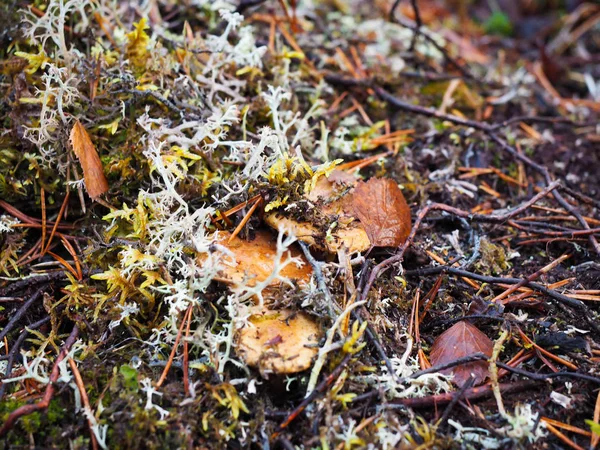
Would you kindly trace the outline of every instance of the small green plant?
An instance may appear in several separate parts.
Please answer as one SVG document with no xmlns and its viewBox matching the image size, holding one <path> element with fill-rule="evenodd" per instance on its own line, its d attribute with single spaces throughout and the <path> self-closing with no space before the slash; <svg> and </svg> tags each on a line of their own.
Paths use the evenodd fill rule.
<svg viewBox="0 0 600 450">
<path fill-rule="evenodd" d="M 495 10 L 489 17 L 484 24 L 484 29 L 486 33 L 499 35 L 504 36 L 511 36 L 513 33 L 513 26 L 507 14 L 501 11 Z"/>
</svg>

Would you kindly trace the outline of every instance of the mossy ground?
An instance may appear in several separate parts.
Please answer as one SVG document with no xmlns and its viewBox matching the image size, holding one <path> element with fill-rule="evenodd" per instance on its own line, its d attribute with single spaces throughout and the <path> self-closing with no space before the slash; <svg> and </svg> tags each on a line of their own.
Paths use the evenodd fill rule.
<svg viewBox="0 0 600 450">
<path fill-rule="evenodd" d="M 22 417 L 2 438 L 5 448 L 119 448 L 481 448 L 483 437 L 499 448 L 544 448 L 542 415 L 588 430 L 597 404 L 597 383 L 565 377 L 503 398 L 509 415 L 502 417 L 493 398 L 458 402 L 442 424 L 436 424 L 446 406 L 402 407 L 402 396 L 427 397 L 455 389 L 443 375 L 399 384 L 389 374 L 373 342 L 353 317 L 336 331 L 331 328 L 344 310 L 364 294 L 362 317 L 378 335 L 385 353 L 402 378 L 420 370 L 436 337 L 456 319 L 467 315 L 472 299 L 493 300 L 505 287 L 444 273 L 421 276 L 417 270 L 452 260 L 485 277 L 526 277 L 567 252 L 571 258 L 537 280 L 567 295 L 600 289 L 598 256 L 585 235 L 556 235 L 581 230 L 574 218 L 549 196 L 511 222 L 489 225 L 438 213 L 426 218 L 401 264 L 380 275 L 367 294 L 362 292 L 370 270 L 397 249 L 375 249 L 343 266 L 341 256 L 312 251 L 322 268 L 328 295 L 315 282 L 305 290 L 281 284 L 276 305 L 305 310 L 335 339 L 318 378 L 319 382 L 345 363 L 333 382 L 289 425 L 279 426 L 306 396 L 312 370 L 292 376 L 267 375 L 244 365 L 235 351 L 235 330 L 245 323 L 255 289 L 242 285 L 236 290 L 214 280 L 225 253 L 214 241 L 214 232 L 237 228 L 259 195 L 261 202 L 239 234 L 245 240 L 264 227 L 264 212 L 274 208 L 297 220 L 310 220 L 325 234 L 332 226 L 305 197 L 318 178 L 342 164 L 381 155 L 356 173 L 363 178 L 390 177 L 400 185 L 414 215 L 430 201 L 489 215 L 524 202 L 545 186 L 543 177 L 529 166 L 508 156 L 486 132 L 390 107 L 374 90 L 382 87 L 407 102 L 491 124 L 522 115 L 569 119 L 508 125 L 498 130 L 503 139 L 546 168 L 568 188 L 593 198 L 569 197 L 593 228 L 598 226 L 597 98 L 589 91 L 600 75 L 594 57 L 583 67 L 578 60 L 598 53 L 597 23 L 576 42 L 560 41 L 566 17 L 575 17 L 574 28 L 594 13 L 569 10 L 560 2 L 525 2 L 520 20 L 473 1 L 471 17 L 454 2 L 418 2 L 428 39 L 413 36 L 409 1 L 396 12 L 402 23 L 389 19 L 391 2 L 252 2 L 60 0 L 13 1 L 0 4 L 0 277 L 0 323 L 11 326 L 2 351 L 10 352 L 21 333 L 27 332 L 8 378 L 23 378 L 7 384 L 0 406 L 1 423 L 20 406 L 40 401 L 58 353 L 75 325 L 81 332 L 68 357 L 76 361 L 90 405 L 83 405 L 69 365 L 63 364 L 49 408 Z M 585 315 L 543 295 L 531 295 L 475 323 L 494 341 L 504 328 L 511 333 L 499 360 L 530 351 L 517 329 L 532 339 L 570 333 L 572 348 L 548 347 L 548 351 L 578 367 L 571 370 L 538 351 L 521 367 L 540 374 L 564 369 L 595 376 L 598 371 L 597 301 L 590 302 Z M 68 138 L 75 120 L 82 122 L 95 146 L 110 189 L 98 199 L 89 199 L 83 181 L 86 170 Z M 548 25 L 538 36 L 562 51 L 556 58 L 567 73 L 553 82 L 563 100 L 559 102 L 534 75 L 540 52 L 526 36 L 536 18 Z M 418 342 L 410 332 L 415 298 L 425 296 L 437 283 L 439 290 L 419 311 L 426 314 Z M 156 390 L 188 308 L 192 319 L 177 348 L 166 380 Z M 44 293 L 15 324 L 14 315 L 39 288 Z M 552 400 L 553 390 L 572 399 L 569 409 Z M 589 446 L 589 436 L 568 435 L 582 447 Z M 500 381 L 513 384 L 524 377 L 508 375 Z M 51 318 L 34 330 L 26 327 L 46 317 Z M 548 445 L 566 445 L 551 433 Z M 459 72 L 448 56 L 469 72 Z M 411 129 L 403 138 L 392 132 Z M 230 215 L 227 210 L 249 202 Z"/>
</svg>

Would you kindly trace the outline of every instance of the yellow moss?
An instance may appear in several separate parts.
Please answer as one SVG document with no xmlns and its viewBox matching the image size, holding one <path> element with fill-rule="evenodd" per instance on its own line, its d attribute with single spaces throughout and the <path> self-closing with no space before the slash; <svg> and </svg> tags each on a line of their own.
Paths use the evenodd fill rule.
<svg viewBox="0 0 600 450">
<path fill-rule="evenodd" d="M 45 53 L 41 45 L 37 54 L 22 52 L 15 52 L 15 55 L 28 61 L 28 65 L 25 71 L 28 74 L 32 74 L 45 65 L 46 63 L 52 61 Z"/>
<path fill-rule="evenodd" d="M 312 175 L 311 179 L 306 181 L 304 188 L 305 194 L 309 193 L 315 188 L 316 184 L 321 176 L 327 177 L 335 170 L 337 166 L 343 162 L 341 158 L 333 161 L 319 165 L 317 169 Z"/>
<path fill-rule="evenodd" d="M 141 69 L 145 68 L 149 55 L 147 47 L 150 39 L 148 35 L 145 31 L 148 27 L 146 19 L 142 18 L 135 26 L 134 30 L 126 35 L 128 41 L 126 49 L 126 54 L 131 63 L 137 68 Z"/>
<path fill-rule="evenodd" d="M 495 275 L 500 274 L 509 268 L 510 266 L 507 260 L 506 252 L 503 247 L 492 243 L 486 239 L 481 239 L 480 249 L 481 257 L 475 266 L 479 271 L 486 275 L 494 274 Z"/>
</svg>

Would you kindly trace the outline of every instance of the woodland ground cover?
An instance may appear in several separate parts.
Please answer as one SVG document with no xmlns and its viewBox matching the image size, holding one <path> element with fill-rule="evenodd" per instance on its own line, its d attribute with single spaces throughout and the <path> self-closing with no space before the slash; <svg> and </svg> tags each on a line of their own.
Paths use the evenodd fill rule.
<svg viewBox="0 0 600 450">
<path fill-rule="evenodd" d="M 600 358 L 598 306 L 600 299 L 599 130 L 600 90 L 600 8 L 592 3 L 547 1 L 229 1 L 5 0 L 0 6 L 0 368 L 0 435 L 5 448 L 566 448 L 595 448 L 600 437 Z"/>
</svg>

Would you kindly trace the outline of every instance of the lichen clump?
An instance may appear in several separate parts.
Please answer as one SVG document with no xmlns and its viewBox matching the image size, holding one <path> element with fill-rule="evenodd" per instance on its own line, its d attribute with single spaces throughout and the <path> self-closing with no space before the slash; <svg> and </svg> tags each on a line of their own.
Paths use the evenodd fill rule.
<svg viewBox="0 0 600 450">
<path fill-rule="evenodd" d="M 402 401 L 454 392 L 451 378 L 441 372 L 414 375 L 428 365 L 429 341 L 419 338 L 419 320 L 454 315 L 460 308 L 437 301 L 438 289 L 450 279 L 440 271 L 436 290 L 426 276 L 406 281 L 403 264 L 450 262 L 488 274 L 502 275 L 510 268 L 503 245 L 481 238 L 473 226 L 468 232 L 478 250 L 469 257 L 465 238 L 454 231 L 449 245 L 434 231 L 425 234 L 416 251 L 386 267 L 378 265 L 407 242 L 416 208 L 441 198 L 463 203 L 473 211 L 487 206 L 475 198 L 478 187 L 458 177 L 459 151 L 476 146 L 476 131 L 449 133 L 449 123 L 435 119 L 391 114 L 375 84 L 409 97 L 421 91 L 402 77 L 447 68 L 446 40 L 423 24 L 418 30 L 389 17 L 389 2 L 340 1 L 194 1 L 34 0 L 24 9 L 0 4 L 0 285 L 2 338 L 0 415 L 7 446 L 129 448 L 266 448 L 276 445 L 326 449 L 443 447 L 453 439 L 448 431 L 420 417 L 421 412 L 399 405 Z M 510 67 L 478 69 L 482 84 L 452 77 L 439 109 L 464 108 L 460 116 L 496 114 L 491 105 L 527 94 L 532 78 L 519 74 L 518 89 L 504 91 Z M 532 442 L 544 436 L 529 405 L 494 420 L 495 432 L 484 436 L 485 445 Z M 401 230 L 376 243 L 377 232 L 395 220 L 367 188 L 372 179 L 395 197 Z M 468 441 L 473 431 L 450 419 L 452 434 Z M 361 202 L 344 211 L 343 200 L 359 192 Z M 42 406 L 10 423 L 25 404 Z M 469 284 L 486 296 L 485 285 Z M 420 225 L 437 227 L 436 219 Z"/>
</svg>

